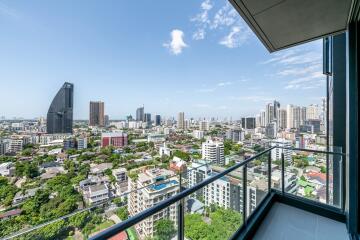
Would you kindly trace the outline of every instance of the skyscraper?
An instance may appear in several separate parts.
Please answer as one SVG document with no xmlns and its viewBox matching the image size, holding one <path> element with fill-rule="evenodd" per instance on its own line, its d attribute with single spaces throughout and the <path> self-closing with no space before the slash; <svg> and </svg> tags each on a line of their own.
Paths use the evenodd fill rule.
<svg viewBox="0 0 360 240">
<path fill-rule="evenodd" d="M 301 125 L 305 124 L 307 113 L 306 114 L 307 108 L 305 107 L 300 107 L 300 125 Z"/>
<path fill-rule="evenodd" d="M 137 108 L 136 113 L 136 121 L 143 121 L 145 120 L 144 117 L 145 119 L 144 114 L 144 106 Z"/>
<path fill-rule="evenodd" d="M 300 107 L 292 105 L 287 105 L 287 124 L 286 124 L 288 129 L 295 128 L 299 128 L 301 120 L 301 112 L 302 112 Z"/>
<path fill-rule="evenodd" d="M 266 113 L 263 109 L 260 113 L 260 125 L 261 127 L 265 127 L 266 125 Z"/>
<path fill-rule="evenodd" d="M 276 119 L 277 121 L 278 117 L 278 111 L 280 108 L 280 103 L 277 101 L 275 99 L 273 105 L 274 103 L 274 112 L 273 110 L 274 115 L 274 119 Z"/>
<path fill-rule="evenodd" d="M 184 112 L 179 112 L 178 115 L 177 128 L 180 129 L 185 129 L 185 123 Z"/>
<path fill-rule="evenodd" d="M 151 114 L 149 113 L 145 113 L 144 116 L 144 120 L 142 121 L 146 122 L 147 127 L 151 127 L 151 120 L 152 122 L 151 118 Z"/>
<path fill-rule="evenodd" d="M 281 129 L 286 129 L 287 127 L 287 113 L 286 109 L 279 109 L 278 112 L 277 117 L 278 117 L 277 121 L 278 123 L 278 127 Z"/>
<path fill-rule="evenodd" d="M 241 121 L 241 125 L 243 129 L 254 129 L 256 126 L 256 118 L 254 117 L 245 117 L 247 118 L 242 118 Z"/>
<path fill-rule="evenodd" d="M 268 103 L 266 106 L 266 111 L 265 109 L 266 113 L 265 118 L 265 123 L 266 125 L 270 123 L 274 120 L 274 107 L 273 103 Z"/>
<path fill-rule="evenodd" d="M 58 133 L 72 133 L 73 119 L 73 93 L 74 85 L 66 81 L 57 93 L 52 102 L 49 108 L 47 115 L 47 133 L 51 134 Z"/>
<path fill-rule="evenodd" d="M 159 115 L 155 115 L 155 126 L 160 126 L 161 124 L 161 116 Z"/>
<path fill-rule="evenodd" d="M 92 126 L 105 126 L 104 106 L 104 102 L 98 101 L 92 101 L 90 102 L 89 121 L 89 125 Z"/>
<path fill-rule="evenodd" d="M 110 126 L 110 120 L 109 115 L 105 115 L 104 118 L 104 122 L 106 127 Z"/>
</svg>

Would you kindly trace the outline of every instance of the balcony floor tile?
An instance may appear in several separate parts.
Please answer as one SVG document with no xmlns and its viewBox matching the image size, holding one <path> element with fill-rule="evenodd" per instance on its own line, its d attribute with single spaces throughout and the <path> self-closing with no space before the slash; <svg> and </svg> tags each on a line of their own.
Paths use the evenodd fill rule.
<svg viewBox="0 0 360 240">
<path fill-rule="evenodd" d="M 295 240 L 341 240 L 349 239 L 345 223 L 338 222 L 291 206 L 280 203 L 275 203 L 257 231 L 253 239 L 256 240 L 284 240 L 288 239 Z"/>
</svg>

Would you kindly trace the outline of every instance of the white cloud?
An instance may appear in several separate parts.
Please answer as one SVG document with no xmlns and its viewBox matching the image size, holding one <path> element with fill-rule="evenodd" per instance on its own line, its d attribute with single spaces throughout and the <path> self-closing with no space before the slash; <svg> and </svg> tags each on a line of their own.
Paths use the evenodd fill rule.
<svg viewBox="0 0 360 240">
<path fill-rule="evenodd" d="M 204 29 L 202 28 L 197 29 L 193 34 L 192 37 L 194 40 L 201 40 L 205 38 L 206 33 Z"/>
<path fill-rule="evenodd" d="M 239 17 L 237 12 L 236 11 L 231 5 L 227 3 L 221 8 L 217 11 L 210 26 L 211 29 L 215 29 L 220 28 L 226 26 L 230 26 L 234 24 L 238 21 Z"/>
<path fill-rule="evenodd" d="M 202 9 L 208 11 L 213 8 L 213 6 L 210 0 L 205 0 L 207 1 L 202 2 L 201 7 Z"/>
<path fill-rule="evenodd" d="M 222 87 L 230 85 L 232 85 L 232 82 L 228 81 L 226 82 L 221 82 L 217 84 L 218 87 Z"/>
<path fill-rule="evenodd" d="M 188 46 L 184 41 L 184 32 L 178 29 L 173 29 L 170 34 L 171 38 L 170 42 L 166 43 L 163 44 L 163 46 L 169 49 L 172 54 L 177 55 L 182 53 L 183 48 L 188 47 Z"/>
<path fill-rule="evenodd" d="M 17 19 L 20 18 L 20 14 L 15 10 L 4 4 L 5 3 L 0 2 L 0 15 L 6 16 Z"/>
<path fill-rule="evenodd" d="M 250 35 L 239 26 L 233 26 L 231 30 L 228 35 L 224 37 L 220 40 L 219 44 L 223 45 L 229 48 L 234 48 L 239 47 L 244 43 L 245 43 L 249 36 Z"/>
<path fill-rule="evenodd" d="M 271 55 L 272 57 L 261 64 L 270 64 L 275 70 L 272 76 L 279 78 L 285 82 L 284 89 L 291 90 L 299 89 L 306 90 L 324 87 L 325 77 L 322 73 L 322 54 L 320 48 L 313 48 L 313 45 L 304 45 L 286 50 L 281 51 L 277 53 Z"/>
<path fill-rule="evenodd" d="M 247 25 L 243 21 L 239 15 L 233 7 L 228 3 L 223 6 L 213 13 L 211 15 L 211 11 L 214 6 L 210 0 L 206 0 L 202 2 L 200 9 L 202 11 L 189 20 L 195 23 L 196 29 L 191 37 L 195 40 L 202 40 L 206 38 L 207 32 L 212 31 L 218 30 L 222 32 L 227 32 L 227 34 L 219 40 L 219 44 L 220 44 L 229 48 L 234 48 L 239 47 L 248 40 L 250 35 L 250 31 Z"/>
</svg>

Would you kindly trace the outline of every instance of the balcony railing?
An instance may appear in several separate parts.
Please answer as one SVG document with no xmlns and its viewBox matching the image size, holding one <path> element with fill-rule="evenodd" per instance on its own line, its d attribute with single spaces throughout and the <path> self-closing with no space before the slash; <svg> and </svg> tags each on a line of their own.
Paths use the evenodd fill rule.
<svg viewBox="0 0 360 240">
<path fill-rule="evenodd" d="M 242 225 L 246 226 L 247 220 L 255 209 L 248 209 L 255 207 L 246 201 L 253 200 L 248 198 L 249 191 L 247 189 L 249 185 L 248 180 L 249 175 L 248 170 L 250 165 L 260 158 L 267 155 L 267 192 L 263 199 L 273 191 L 278 191 L 283 195 L 290 194 L 298 198 L 310 198 L 305 201 L 312 203 L 331 209 L 336 209 L 340 212 L 344 212 L 343 193 L 345 188 L 343 179 L 343 167 L 342 156 L 345 156 L 338 148 L 337 151 L 323 151 L 307 149 L 278 147 L 271 147 L 235 165 L 207 178 L 193 186 L 187 188 L 182 186 L 182 180 L 180 180 L 181 192 L 163 201 L 148 209 L 139 213 L 120 223 L 113 226 L 90 238 L 91 240 L 107 239 L 149 218 L 170 206 L 177 205 L 178 214 L 177 233 L 177 239 L 184 239 L 185 223 L 184 225 L 185 213 L 185 205 L 184 200 L 192 196 L 198 191 L 220 179 L 229 175 L 241 168 L 242 174 L 241 188 L 242 198 L 242 207 L 241 211 L 243 221 Z M 294 176 L 289 176 L 293 169 L 289 162 L 285 160 L 287 154 L 295 151 L 312 153 L 322 158 L 321 161 L 324 165 L 325 171 L 321 168 L 320 173 L 316 171 L 308 173 L 313 182 L 325 183 L 326 189 L 314 189 L 314 183 L 303 180 L 299 173 L 295 173 L 296 184 L 302 184 L 301 188 L 305 190 L 305 196 L 291 193 L 291 188 L 290 179 Z M 271 155 L 271 151 L 277 149 L 281 151 L 281 159 L 280 163 L 281 167 L 281 180 L 280 189 L 276 182 L 276 178 L 272 178 L 273 166 L 274 164 Z M 314 199 L 310 192 L 311 190 L 316 191 L 325 191 L 325 198 Z M 301 158 L 296 168 L 301 169 Z M 231 238 L 235 238 L 235 231 L 238 229 L 233 229 L 234 234 Z M 337 200 L 332 196 L 339 196 Z M 261 205 L 260 201 L 254 205 Z M 336 174 L 336 182 L 334 181 L 335 177 Z"/>
<path fill-rule="evenodd" d="M 155 223 L 160 219 L 168 219 L 175 223 L 176 233 L 172 232 L 172 238 L 184 239 L 186 230 L 192 227 L 190 221 L 191 215 L 187 206 L 189 199 L 203 203 L 204 208 L 200 211 L 203 220 L 211 223 L 211 209 L 214 204 L 225 209 L 233 209 L 237 213 L 233 215 L 231 229 L 224 229 L 224 235 L 219 238 L 235 238 L 243 228 L 247 227 L 249 220 L 268 197 L 275 192 L 284 196 L 290 196 L 299 200 L 341 213 L 344 213 L 344 194 L 345 184 L 343 172 L 344 168 L 342 159 L 344 155 L 339 148 L 334 148 L 329 151 L 323 151 L 307 149 L 280 147 L 276 146 L 267 149 L 226 169 L 219 167 L 212 169 L 218 172 L 210 175 L 206 173 L 200 182 L 191 183 L 190 178 L 192 172 L 204 167 L 209 167 L 209 163 L 200 164 L 196 167 L 177 174 L 179 181 L 179 193 L 169 197 L 119 223 L 114 225 L 89 238 L 92 239 L 107 239 L 136 226 L 136 232 L 145 237 L 151 237 L 155 231 Z M 60 220 L 67 219 L 79 213 L 101 207 L 103 202 L 85 209 L 82 209 L 70 214 L 43 224 L 18 232 L 4 238 L 11 239 L 24 236 L 33 231 Z M 137 193 L 144 188 L 151 187 L 156 184 L 152 184 L 121 194 L 127 196 L 132 193 Z M 295 151 L 298 158 L 294 160 L 291 156 Z M 198 213 L 194 213 L 195 217 L 201 215 Z M 303 177 L 305 170 L 307 178 Z M 231 193 L 233 196 L 226 195 Z"/>
</svg>

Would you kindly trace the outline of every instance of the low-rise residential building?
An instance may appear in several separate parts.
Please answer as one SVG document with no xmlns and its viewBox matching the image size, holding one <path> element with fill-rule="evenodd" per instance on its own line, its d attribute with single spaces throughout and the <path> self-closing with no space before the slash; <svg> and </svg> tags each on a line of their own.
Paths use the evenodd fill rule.
<svg viewBox="0 0 360 240">
<path fill-rule="evenodd" d="M 108 201 L 110 197 L 110 193 L 107 185 L 105 184 L 101 184 L 99 185 L 95 185 L 89 186 L 88 191 L 84 194 L 84 198 L 86 202 L 90 205 L 97 204 L 99 203 Z"/>
<path fill-rule="evenodd" d="M 159 153 L 160 157 L 165 156 L 163 155 L 170 156 L 172 155 L 172 150 L 166 146 L 166 143 L 164 143 L 164 145 L 159 147 Z"/>
<path fill-rule="evenodd" d="M 79 137 L 77 140 L 77 148 L 78 150 L 82 150 L 87 148 L 87 138 L 85 137 Z"/>
<path fill-rule="evenodd" d="M 114 169 L 113 168 L 112 173 L 116 180 L 115 186 L 116 194 L 119 196 L 123 193 L 128 191 L 128 181 L 127 170 L 124 168 L 117 168 L 119 169 Z"/>
<path fill-rule="evenodd" d="M 29 198 L 35 196 L 36 192 L 41 188 L 32 188 L 34 189 L 29 189 L 24 191 L 20 191 L 16 193 L 13 199 L 13 205 L 17 205 L 23 202 Z"/>
<path fill-rule="evenodd" d="M 165 141 L 166 139 L 164 134 L 149 134 L 147 138 L 148 142 L 160 143 Z"/>
<path fill-rule="evenodd" d="M 200 130 L 194 130 L 193 133 L 193 137 L 197 139 L 201 139 L 204 138 L 204 131 Z"/>
<path fill-rule="evenodd" d="M 281 160 L 282 153 L 284 153 L 284 160 L 290 162 L 291 160 L 292 150 L 283 148 L 291 148 L 292 146 L 292 141 L 281 138 L 274 140 L 271 143 L 271 147 L 272 147 L 276 146 L 277 148 L 272 149 L 271 152 L 271 156 L 272 160 Z"/>
<path fill-rule="evenodd" d="M 9 177 L 14 176 L 15 171 L 15 167 L 13 163 L 11 162 L 4 162 L 6 163 L 1 163 L 0 166 L 0 176 L 2 176 Z"/>
<path fill-rule="evenodd" d="M 104 173 L 107 169 L 111 169 L 112 167 L 112 163 L 101 163 L 99 164 L 92 164 L 90 169 L 90 173 L 93 175 L 104 175 Z"/>
<path fill-rule="evenodd" d="M 102 133 L 101 136 L 101 147 L 111 146 L 118 147 L 122 147 L 127 146 L 128 142 L 128 137 L 126 133 L 120 132 L 109 132 L 105 133 Z"/>
</svg>

